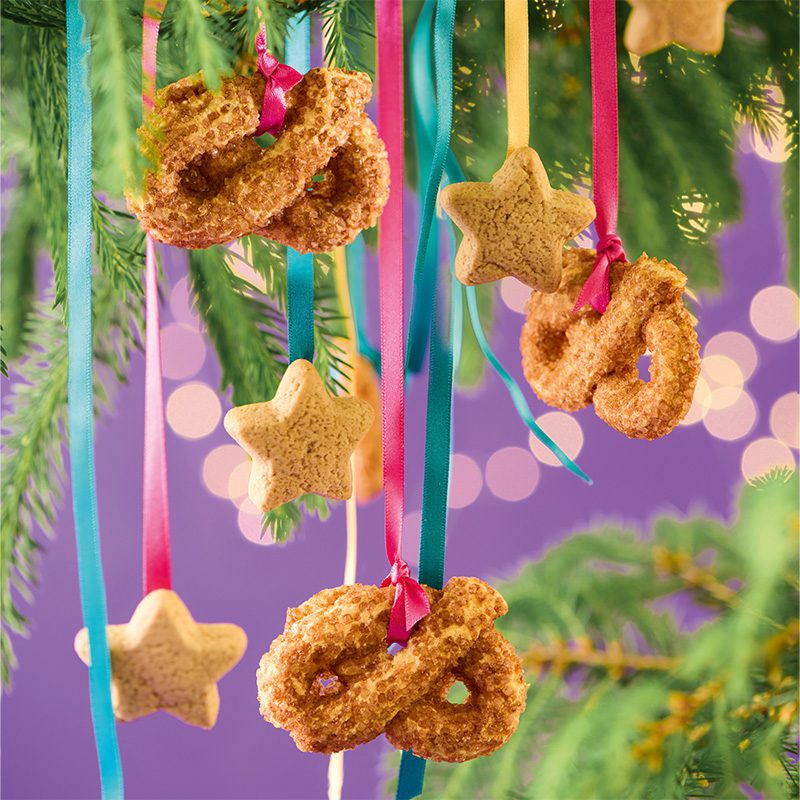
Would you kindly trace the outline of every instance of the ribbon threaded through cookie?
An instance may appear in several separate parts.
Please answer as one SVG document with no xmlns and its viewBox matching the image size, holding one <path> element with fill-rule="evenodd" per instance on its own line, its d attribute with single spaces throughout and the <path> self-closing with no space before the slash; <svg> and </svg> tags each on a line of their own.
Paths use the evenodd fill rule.
<svg viewBox="0 0 800 800">
<path fill-rule="evenodd" d="M 588 303 L 599 313 L 604 313 L 610 300 L 609 277 L 611 264 L 627 260 L 621 242 L 616 233 L 619 185 L 618 162 L 618 116 L 615 0 L 590 0 L 590 25 L 593 167 L 593 195 L 596 211 L 595 229 L 598 235 L 597 255 L 593 269 L 581 290 L 573 309 L 575 314 Z"/>
<path fill-rule="evenodd" d="M 388 626 L 387 639 L 389 643 L 404 644 L 415 624 L 430 612 L 430 604 L 424 591 L 411 575 L 407 564 L 401 556 L 404 504 L 404 392 L 405 375 L 404 338 L 403 225 L 404 126 L 402 0 L 375 0 L 377 51 L 377 82 L 379 129 L 386 144 L 391 174 L 395 176 L 379 231 L 379 256 L 381 355 L 381 406 L 385 507 L 385 545 L 391 569 L 383 584 L 395 586 L 395 597 Z"/>
<path fill-rule="evenodd" d="M 296 609 L 288 609 L 284 632 L 275 639 L 260 661 L 257 678 L 261 714 L 266 721 L 289 732 L 300 751 L 330 753 L 353 748 L 384 733 L 394 746 L 437 761 L 461 762 L 491 753 L 511 738 L 525 705 L 526 689 L 521 662 L 510 643 L 495 629 L 494 621 L 508 611 L 506 603 L 496 590 L 476 578 L 455 577 L 441 591 L 425 587 L 432 611 L 411 633 L 407 646 L 392 657 L 385 646 L 385 632 L 392 606 L 391 589 L 365 585 L 341 586 L 320 591 Z M 449 688 L 460 679 L 471 693 L 464 704 L 451 704 L 446 700 Z"/>
<path fill-rule="evenodd" d="M 564 252 L 564 279 L 557 293 L 532 293 L 520 342 L 525 375 L 534 392 L 546 404 L 572 412 L 592 403 L 599 418 L 631 438 L 656 439 L 668 433 L 684 418 L 689 409 L 700 370 L 699 347 L 693 320 L 682 301 L 687 277 L 672 264 L 643 255 L 634 263 L 616 263 L 610 268 L 611 299 L 604 315 L 588 309 L 572 315 L 568 312 L 595 263 L 594 251 L 574 248 Z M 639 378 L 638 360 L 648 349 L 651 353 L 649 382 Z"/>
<path fill-rule="evenodd" d="M 255 45 L 258 56 L 258 68 L 265 80 L 265 85 L 260 120 L 254 135 L 259 136 L 267 132 L 274 137 L 278 135 L 283 125 L 286 114 L 286 100 L 285 93 L 302 79 L 302 74 L 287 64 L 281 64 L 276 57 L 269 52 L 266 45 L 266 29 L 263 23 L 255 39 Z"/>
</svg>

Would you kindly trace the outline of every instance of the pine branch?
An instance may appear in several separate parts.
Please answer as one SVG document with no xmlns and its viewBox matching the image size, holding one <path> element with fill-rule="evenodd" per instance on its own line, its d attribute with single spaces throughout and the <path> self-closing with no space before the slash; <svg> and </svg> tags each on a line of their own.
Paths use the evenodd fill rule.
<svg viewBox="0 0 800 800">
<path fill-rule="evenodd" d="M 275 393 L 286 364 L 286 348 L 282 314 L 259 298 L 254 286 L 235 274 L 229 266 L 226 249 L 218 246 L 204 250 L 189 251 L 189 272 L 198 309 L 218 353 L 222 369 L 221 389 L 232 388 L 233 402 L 238 405 L 271 399 Z"/>
<path fill-rule="evenodd" d="M 232 69 L 232 53 L 223 46 L 224 37 L 220 34 L 225 30 L 225 17 L 211 4 L 198 0 L 181 0 L 175 7 L 174 23 L 176 36 L 186 49 L 188 72 L 202 71 L 205 85 L 214 91 L 219 87 L 221 77 Z"/>
<path fill-rule="evenodd" d="M 374 19 L 373 4 L 367 0 L 318 0 L 311 4 L 311 10 L 318 12 L 323 20 L 323 32 L 325 39 L 325 62 L 331 66 L 345 69 L 358 70 L 370 73 L 374 70 L 366 54 L 372 49 L 371 42 L 374 37 Z"/>
<path fill-rule="evenodd" d="M 145 164 L 137 141 L 136 128 L 141 116 L 141 40 L 140 25 L 126 24 L 125 6 L 116 0 L 97 0 L 87 5 L 87 20 L 92 34 L 93 44 L 91 77 L 93 90 L 93 130 L 102 141 L 95 157 L 94 171 L 102 171 L 107 190 L 118 197 L 124 189 L 138 186 Z"/>
<path fill-rule="evenodd" d="M 63 0 L 4 0 L 0 6 L 0 16 L 16 23 L 23 25 L 64 29 L 66 22 L 65 10 Z"/>
<path fill-rule="evenodd" d="M 6 355 L 13 360 L 18 356 L 24 345 L 26 322 L 31 311 L 34 295 L 36 242 L 38 238 L 40 210 L 28 176 L 23 175 L 11 195 L 12 201 L 10 212 L 2 234 L 2 251 L 3 279 L 0 285 L 0 318 L 3 324 L 2 339 Z"/>
<path fill-rule="evenodd" d="M 796 752 L 798 651 L 796 515 L 797 475 L 782 472 L 742 489 L 738 517 L 728 529 L 711 519 L 659 520 L 646 540 L 620 530 L 605 529 L 569 538 L 499 588 L 509 604 L 509 613 L 496 624 L 522 651 L 533 681 L 518 730 L 507 745 L 489 757 L 459 765 L 429 764 L 424 797 L 494 800 L 515 797 L 572 797 L 659 798 L 733 797 L 744 784 L 766 797 L 793 797 L 797 788 L 797 768 L 785 743 Z M 694 632 L 680 632 L 669 607 L 685 615 L 685 587 L 716 599 L 711 618 Z"/>
<path fill-rule="evenodd" d="M 49 535 L 62 497 L 67 401 L 67 344 L 62 319 L 49 303 L 36 303 L 29 320 L 25 340 L 31 344 L 24 358 L 15 364 L 15 379 L 10 390 L 2 437 L 3 480 L 0 492 L 0 596 L 2 608 L 2 661 L 0 669 L 3 684 L 7 686 L 16 662 L 10 634 L 25 634 L 27 621 L 20 605 L 32 602 L 32 591 L 38 579 L 38 557 L 42 547 L 34 532 L 34 527 Z M 98 413 L 108 402 L 108 376 L 116 383 L 124 380 L 133 339 L 133 322 L 141 306 L 121 304 L 117 293 L 109 283 L 97 280 L 94 300 L 94 359 L 107 373 L 105 381 L 95 373 L 95 399 Z"/>
</svg>

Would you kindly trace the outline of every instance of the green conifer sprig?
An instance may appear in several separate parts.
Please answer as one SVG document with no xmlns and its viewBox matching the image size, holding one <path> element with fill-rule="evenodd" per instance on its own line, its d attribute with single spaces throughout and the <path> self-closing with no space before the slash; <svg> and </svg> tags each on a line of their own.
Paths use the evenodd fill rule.
<svg viewBox="0 0 800 800">
<path fill-rule="evenodd" d="M 657 520 L 646 539 L 621 528 L 607 527 L 571 537 L 522 569 L 517 578 L 497 585 L 509 605 L 509 613 L 496 624 L 517 648 L 527 666 L 530 684 L 527 707 L 511 740 L 492 756 L 458 765 L 428 764 L 424 797 L 452 800 L 468 796 L 477 800 L 584 797 L 645 798 L 745 797 L 745 784 L 768 798 L 795 797 L 798 789 L 796 760 L 798 647 L 797 474 L 777 472 L 741 489 L 737 516 L 729 526 L 705 517 Z M 688 608 L 705 620 L 696 630 L 684 631 L 677 624 Z"/>
<path fill-rule="evenodd" d="M 0 638 L 2 653 L 0 676 L 4 685 L 9 685 L 11 670 L 16 663 L 10 633 L 25 634 L 27 621 L 20 604 L 32 602 L 32 590 L 38 580 L 38 557 L 43 545 L 34 530 L 50 534 L 62 494 L 67 403 L 67 344 L 61 315 L 49 302 L 36 302 L 26 320 L 25 342 L 29 344 L 25 357 L 14 362 L 14 381 L 9 392 L 8 409 L 4 415 L 2 437 L 3 475 L 0 498 L 0 596 L 2 611 Z M 94 319 L 95 399 L 97 413 L 108 404 L 110 389 L 125 379 L 136 323 L 141 306 L 137 300 L 131 305 L 121 302 L 116 289 L 103 278 L 98 278 L 94 294 Z"/>
</svg>

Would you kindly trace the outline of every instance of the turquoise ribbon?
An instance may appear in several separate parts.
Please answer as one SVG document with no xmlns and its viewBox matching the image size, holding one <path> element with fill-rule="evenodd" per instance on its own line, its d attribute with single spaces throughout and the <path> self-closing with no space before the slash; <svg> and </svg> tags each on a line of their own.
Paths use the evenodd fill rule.
<svg viewBox="0 0 800 800">
<path fill-rule="evenodd" d="M 90 46 L 78 0 L 68 0 L 66 9 L 69 131 L 68 166 L 68 268 L 67 289 L 68 311 L 68 411 L 70 463 L 81 603 L 84 623 L 88 631 L 90 656 L 89 676 L 91 711 L 100 772 L 102 797 L 107 800 L 123 797 L 123 778 L 111 697 L 111 668 L 106 631 L 107 614 L 99 535 L 94 458 L 94 432 L 91 257 L 92 243 L 92 105 L 88 78 Z"/>
<path fill-rule="evenodd" d="M 439 0 L 435 4 L 433 59 L 435 63 L 436 104 L 429 89 L 432 81 L 430 32 L 435 0 L 425 0 L 411 43 L 412 82 L 414 97 L 414 128 L 420 167 L 419 191 L 422 196 L 422 176 L 427 173 L 427 181 L 420 205 L 420 225 L 414 276 L 414 295 L 406 366 L 408 372 L 420 371 L 424 348 L 429 335 L 429 376 L 427 401 L 425 455 L 419 563 L 419 581 L 435 588 L 442 588 L 444 575 L 452 416 L 453 348 L 439 335 L 440 299 L 437 284 L 438 226 L 431 237 L 437 195 L 443 175 L 452 126 L 453 84 L 452 61 L 455 0 Z M 426 761 L 406 750 L 402 755 L 396 795 L 397 800 L 410 800 L 422 793 Z M 460 287 L 451 275 L 451 342 L 455 343 L 462 324 Z"/>
<path fill-rule="evenodd" d="M 347 269 L 348 285 L 351 301 L 352 313 L 356 336 L 356 348 L 358 352 L 369 360 L 379 376 L 381 369 L 380 352 L 371 344 L 367 332 L 367 304 L 365 290 L 364 252 L 365 248 L 363 238 L 360 234 L 348 247 Z"/>
<path fill-rule="evenodd" d="M 467 304 L 471 322 L 479 345 L 484 354 L 506 386 L 515 407 L 521 419 L 536 437 L 540 441 L 544 444 L 569 471 L 591 486 L 593 482 L 588 476 L 573 460 L 569 458 L 555 441 L 536 423 L 520 387 L 503 366 L 491 349 L 482 327 L 479 314 L 475 287 L 469 285 L 466 289 Z"/>
<path fill-rule="evenodd" d="M 313 360 L 314 348 L 314 289 L 313 254 L 300 254 L 291 248 L 287 248 L 287 329 L 289 357 L 290 362 L 298 359 Z M 310 18 L 307 14 L 301 19 L 293 19 L 289 22 L 285 42 L 285 63 L 302 73 L 306 73 L 310 68 Z"/>
<path fill-rule="evenodd" d="M 466 286 L 466 296 L 470 319 L 478 343 L 483 353 L 505 385 L 515 407 L 521 419 L 538 440 L 548 448 L 565 468 L 590 486 L 593 482 L 587 475 L 536 422 L 521 389 L 493 352 L 483 329 L 478 310 L 476 288 L 472 286 Z M 447 159 L 447 172 L 449 180 L 453 182 L 462 182 L 467 181 L 451 150 Z"/>
<path fill-rule="evenodd" d="M 436 108 L 430 101 L 432 84 L 434 79 L 431 29 L 436 2 L 424 2 L 411 41 L 410 76 L 411 80 L 414 136 L 418 167 L 418 187 L 420 218 L 419 246 L 416 252 L 413 282 L 413 293 L 406 353 L 406 374 L 416 374 L 421 371 L 432 323 L 439 251 L 438 236 L 429 237 L 438 185 L 432 187 L 429 180 L 427 189 L 423 195 L 423 178 L 433 175 L 435 157 L 442 159 L 441 153 L 435 154 L 434 135 L 436 127 Z M 436 165 L 441 176 L 441 167 Z M 445 145 L 445 156 L 449 148 Z"/>
</svg>

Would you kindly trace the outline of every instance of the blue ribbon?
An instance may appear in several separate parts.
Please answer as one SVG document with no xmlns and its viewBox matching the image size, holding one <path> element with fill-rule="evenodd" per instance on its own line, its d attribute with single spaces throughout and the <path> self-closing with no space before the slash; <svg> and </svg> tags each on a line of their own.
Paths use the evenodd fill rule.
<svg viewBox="0 0 800 800">
<path fill-rule="evenodd" d="M 503 366 L 492 351 L 484 332 L 480 320 L 477 302 L 476 290 L 474 286 L 467 286 L 466 290 L 467 304 L 470 318 L 477 340 L 482 351 L 506 386 L 515 407 L 521 419 L 536 437 L 540 441 L 544 444 L 569 471 L 590 485 L 593 483 L 591 479 L 560 447 L 536 422 L 519 386 Z"/>
<path fill-rule="evenodd" d="M 420 168 L 419 192 L 422 196 L 422 176 L 427 173 L 427 181 L 421 203 L 420 226 L 414 276 L 414 296 L 408 346 L 407 372 L 420 371 L 424 348 L 430 332 L 425 454 L 419 565 L 419 581 L 435 588 L 442 588 L 444 575 L 452 416 L 453 349 L 439 334 L 440 299 L 437 285 L 438 227 L 431 238 L 436 198 L 442 178 L 451 135 L 453 95 L 452 59 L 455 0 L 439 0 L 435 4 L 433 59 L 435 63 L 436 95 L 435 106 L 430 90 L 432 79 L 430 30 L 435 0 L 425 0 L 411 43 L 412 80 L 414 95 L 414 125 Z M 406 750 L 402 755 L 396 796 L 397 800 L 410 800 L 422 793 L 426 761 Z M 461 293 L 455 278 L 451 275 L 451 342 L 455 342 L 462 326 Z"/>
<path fill-rule="evenodd" d="M 312 362 L 314 351 L 314 288 L 313 255 L 299 253 L 287 247 L 287 317 L 289 360 L 304 359 Z M 310 68 L 310 17 L 307 15 L 300 19 L 293 18 L 289 23 L 285 41 L 285 63 L 305 74 Z"/>
<path fill-rule="evenodd" d="M 365 290 L 364 254 L 365 248 L 363 239 L 360 234 L 348 247 L 347 269 L 348 285 L 351 301 L 352 313 L 356 336 L 356 348 L 358 352 L 369 360 L 379 376 L 381 371 L 380 352 L 370 343 L 367 331 L 367 304 Z"/>
<path fill-rule="evenodd" d="M 434 161 L 437 156 L 441 161 L 442 153 L 435 153 L 434 138 L 436 127 L 436 108 L 430 100 L 433 80 L 432 62 L 433 58 L 431 31 L 435 2 L 424 2 L 411 41 L 410 75 L 412 88 L 413 121 L 418 168 L 418 188 L 420 216 L 419 246 L 416 252 L 413 283 L 413 293 L 406 353 L 406 374 L 416 374 L 421 371 L 431 329 L 439 252 L 438 236 L 430 237 L 429 233 L 433 215 L 432 209 L 439 187 L 429 184 L 423 196 L 423 178 L 434 174 L 434 165 L 441 176 L 441 166 Z M 443 152 L 448 152 L 449 136 Z M 452 120 L 452 96 L 449 107 Z"/>
<path fill-rule="evenodd" d="M 68 412 L 70 463 L 81 603 L 84 623 L 88 631 L 90 655 L 89 678 L 92 719 L 100 772 L 102 797 L 107 800 L 123 797 L 123 777 L 111 697 L 111 668 L 106 631 L 107 611 L 100 547 L 94 460 L 94 433 L 91 255 L 92 239 L 92 105 L 88 77 L 90 46 L 78 0 L 68 0 L 66 9 L 69 131 L 68 168 Z"/>
</svg>

